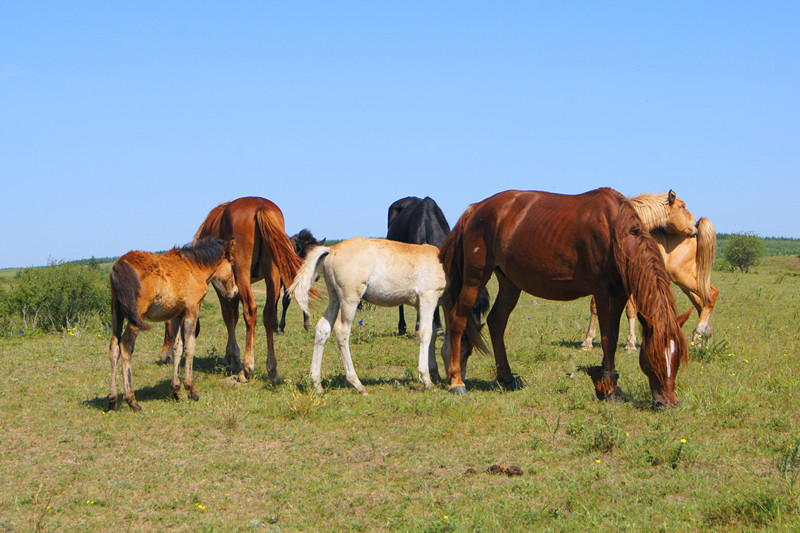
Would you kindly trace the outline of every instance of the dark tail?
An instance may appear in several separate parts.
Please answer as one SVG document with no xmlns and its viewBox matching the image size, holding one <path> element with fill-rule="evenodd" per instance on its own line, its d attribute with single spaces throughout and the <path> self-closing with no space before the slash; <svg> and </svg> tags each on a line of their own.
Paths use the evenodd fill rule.
<svg viewBox="0 0 800 533">
<path fill-rule="evenodd" d="M 152 326 L 144 322 L 138 311 L 138 301 L 140 289 L 140 282 L 138 272 L 125 260 L 115 262 L 111 270 L 110 277 L 112 289 L 112 303 L 113 327 L 117 335 L 121 334 L 121 328 L 123 319 L 127 318 L 130 323 L 141 330 L 150 330 Z"/>
</svg>

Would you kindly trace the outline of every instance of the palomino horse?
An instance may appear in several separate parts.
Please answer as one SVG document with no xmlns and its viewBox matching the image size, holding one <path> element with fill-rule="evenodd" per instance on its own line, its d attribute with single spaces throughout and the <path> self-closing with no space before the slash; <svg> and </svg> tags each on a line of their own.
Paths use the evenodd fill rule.
<svg viewBox="0 0 800 533">
<path fill-rule="evenodd" d="M 706 218 L 701 218 L 696 222 L 697 234 L 693 236 L 675 235 L 659 230 L 651 233 L 658 245 L 664 258 L 668 274 L 673 282 L 688 296 L 699 316 L 698 323 L 693 332 L 693 342 L 699 345 L 712 335 L 712 328 L 709 321 L 719 293 L 719 289 L 710 284 L 710 274 L 716 250 L 716 232 L 710 220 Z M 636 351 L 636 340 L 635 325 L 637 314 L 633 299 L 629 299 L 626 306 L 626 314 L 628 321 L 628 337 L 626 351 Z M 597 316 L 594 299 L 590 302 L 591 315 L 590 324 L 586 338 L 581 347 L 585 350 L 591 350 L 596 333 Z"/>
<path fill-rule="evenodd" d="M 143 320 L 155 322 L 171 321 L 173 331 L 180 332 L 174 345 L 172 390 L 177 401 L 180 388 L 179 370 L 182 345 L 186 356 L 184 385 L 191 399 L 196 401 L 198 397 L 194 389 L 192 373 L 196 327 L 201 303 L 208 290 L 208 284 L 212 283 L 219 294 L 234 298 L 237 292 L 232 264 L 235 247 L 233 240 L 226 244 L 223 240 L 202 240 L 195 244 L 161 254 L 138 251 L 129 252 L 118 259 L 111 268 L 110 276 L 112 299 L 111 311 L 112 335 L 108 351 L 111 364 L 110 391 L 108 397 L 109 409 L 118 409 L 116 383 L 118 361 L 122 358 L 123 398 L 134 411 L 142 410 L 135 398 L 132 385 L 131 358 L 139 331 L 153 328 Z M 126 318 L 129 322 L 123 333 L 122 325 Z"/>
<path fill-rule="evenodd" d="M 255 333 L 257 306 L 251 288 L 251 283 L 265 279 L 267 294 L 263 312 L 263 319 L 267 335 L 267 362 L 268 378 L 275 383 L 280 382 L 274 348 L 273 327 L 276 318 L 280 284 L 290 285 L 302 263 L 285 232 L 284 218 L 280 209 L 271 201 L 258 197 L 244 197 L 216 206 L 209 214 L 196 233 L 195 241 L 210 237 L 236 241 L 234 271 L 239 292 L 239 298 L 235 300 L 227 298 L 224 294 L 217 290 L 228 335 L 226 350 L 226 362 L 239 372 L 239 381 L 246 381 L 251 376 L 255 366 L 254 359 Z M 246 327 L 246 341 L 244 361 L 241 361 L 235 331 L 239 316 L 238 301 L 242 302 Z"/>
<path fill-rule="evenodd" d="M 319 269 L 323 271 L 328 293 L 329 303 L 324 315 L 317 323 L 310 374 L 315 390 L 321 394 L 321 367 L 324 347 L 332 328 L 337 341 L 348 383 L 361 393 L 367 394 L 355 371 L 349 348 L 349 337 L 358 305 L 361 299 L 378 306 L 391 307 L 401 304 L 414 305 L 420 315 L 418 374 L 427 389 L 433 388 L 431 375 L 438 376 L 432 328 L 433 315 L 446 284 L 445 274 L 438 257 L 439 249 L 430 245 L 416 245 L 380 239 L 367 239 L 358 237 L 346 240 L 330 247 L 315 247 L 308 255 L 289 290 L 290 294 L 306 313 L 309 308 L 309 291 Z"/>
<path fill-rule="evenodd" d="M 309 250 L 317 246 L 325 245 L 326 237 L 318 241 L 308 229 L 302 229 L 300 232 L 289 238 L 297 254 L 301 259 L 305 259 Z M 280 321 L 275 324 L 275 331 L 281 333 L 285 332 L 287 310 L 290 304 L 291 300 L 288 290 L 285 289 L 286 286 L 282 283 L 285 290 L 282 299 L 282 311 Z M 310 331 L 311 327 L 309 315 L 303 311 L 303 317 L 304 321 L 303 326 L 306 331 Z"/>
<path fill-rule="evenodd" d="M 505 191 L 470 206 L 461 217 L 443 245 L 440 256 L 449 280 L 443 299 L 448 318 L 450 391 L 456 394 L 466 393 L 461 373 L 459 354 L 468 316 L 478 294 L 495 272 L 498 282 L 498 294 L 487 318 L 496 364 L 498 382 L 513 386 L 517 384 L 509 366 L 504 341 L 504 334 L 510 313 L 516 305 L 522 290 L 541 298 L 565 301 L 592 294 L 596 297 L 603 349 L 602 367 L 589 369 L 598 398 L 621 397 L 615 365 L 615 352 L 619 331 L 619 318 L 630 294 L 637 300 L 644 333 L 640 356 L 640 367 L 648 378 L 655 407 L 675 406 L 675 378 L 681 363 L 688 360 L 688 347 L 675 311 L 675 304 L 666 270 L 658 248 L 628 199 L 613 189 L 603 188 L 578 195 L 566 195 L 534 191 Z"/>
</svg>

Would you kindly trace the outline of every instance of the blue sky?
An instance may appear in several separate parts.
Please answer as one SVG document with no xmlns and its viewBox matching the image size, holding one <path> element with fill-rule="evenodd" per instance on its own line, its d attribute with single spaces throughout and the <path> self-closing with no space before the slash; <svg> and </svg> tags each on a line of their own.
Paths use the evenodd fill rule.
<svg viewBox="0 0 800 533">
<path fill-rule="evenodd" d="M 800 2 L 74 2 L 3 2 L 0 6 L 0 268 L 42 265 L 49 261 L 114 256 L 133 249 L 162 250 L 188 242 L 209 210 L 220 202 L 248 195 L 268 197 L 282 208 L 290 235 L 304 227 L 329 238 L 385 235 L 387 207 L 395 200 L 409 195 L 434 197 L 452 225 L 467 205 L 509 188 L 575 193 L 607 185 L 629 196 L 673 188 L 696 216 L 710 217 L 719 232 L 754 232 L 763 236 L 800 237 L 797 202 L 800 190 Z"/>
</svg>

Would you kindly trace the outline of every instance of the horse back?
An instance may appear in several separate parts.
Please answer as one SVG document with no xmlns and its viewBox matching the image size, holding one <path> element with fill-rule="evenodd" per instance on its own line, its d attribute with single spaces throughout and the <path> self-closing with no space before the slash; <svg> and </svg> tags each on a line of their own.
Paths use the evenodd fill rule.
<svg viewBox="0 0 800 533">
<path fill-rule="evenodd" d="M 422 199 L 414 197 L 408 197 L 397 201 L 390 206 L 388 226 L 387 239 L 413 244 L 429 244 L 440 247 L 451 230 L 443 213 L 434 200 L 429 197 Z"/>
<path fill-rule="evenodd" d="M 381 239 L 368 239 L 358 237 L 341 242 L 331 247 L 324 266 L 326 281 L 329 285 L 333 283 L 341 294 L 350 294 L 360 286 L 363 291 L 363 299 L 380 306 L 391 306 L 405 303 L 416 304 L 418 294 L 430 291 L 442 291 L 446 283 L 444 271 L 438 257 L 439 249 L 431 245 L 417 245 Z"/>
<path fill-rule="evenodd" d="M 628 202 L 622 195 L 610 189 L 598 189 L 577 195 L 568 195 L 536 191 L 506 191 L 495 195 L 477 204 L 464 235 L 464 247 L 465 251 L 486 255 L 485 262 L 496 266 L 520 288 L 536 296 L 557 300 L 570 300 L 593 293 L 599 279 L 608 278 L 610 283 L 619 283 L 619 276 L 615 275 L 612 239 L 614 224 L 621 202 Z"/>
</svg>

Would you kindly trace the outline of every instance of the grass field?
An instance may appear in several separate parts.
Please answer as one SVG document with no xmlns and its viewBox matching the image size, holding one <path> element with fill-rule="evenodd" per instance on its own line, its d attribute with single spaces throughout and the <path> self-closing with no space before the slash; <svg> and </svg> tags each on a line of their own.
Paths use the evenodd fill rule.
<svg viewBox="0 0 800 533">
<path fill-rule="evenodd" d="M 652 412 L 649 388 L 635 356 L 618 351 L 617 358 L 625 400 L 614 404 L 597 401 L 584 367 L 600 363 L 600 349 L 588 353 L 578 350 L 588 323 L 588 299 L 564 304 L 523 296 L 509 324 L 507 339 L 511 367 L 527 381 L 526 389 L 507 393 L 494 385 L 493 359 L 478 354 L 470 360 L 467 397 L 452 397 L 443 386 L 427 393 L 415 379 L 416 338 L 395 335 L 396 309 L 368 309 L 360 313 L 352 340 L 354 364 L 370 395 L 361 397 L 345 383 L 335 342 L 326 345 L 322 401 L 305 393 L 314 333 L 303 332 L 301 312 L 293 305 L 286 334 L 276 340 L 282 384 L 275 387 L 265 380 L 265 335 L 260 325 L 257 337 L 257 374 L 250 384 L 231 384 L 221 359 L 226 342 L 214 294 L 205 300 L 195 368 L 199 402 L 170 400 L 171 367 L 157 365 L 162 328 L 140 335 L 134 359 L 134 387 L 143 412 L 105 412 L 108 381 L 107 332 L 98 327 L 74 334 L 22 336 L 0 341 L 0 530 L 83 531 L 472 531 L 609 530 L 632 531 L 752 530 L 793 531 L 800 529 L 800 420 L 798 326 L 800 322 L 800 260 L 796 257 L 765 258 L 751 274 L 714 273 L 712 282 L 722 290 L 712 320 L 716 332 L 708 349 L 692 351 L 696 359 L 678 374 L 679 407 L 665 412 Z M 493 463 L 518 466 L 523 475 L 489 474 L 486 469 Z M 679 294 L 679 308 L 686 309 L 689 300 Z M 696 320 L 695 314 L 684 329 L 688 336 Z M 325 308 L 318 303 L 313 322 Z"/>
</svg>

